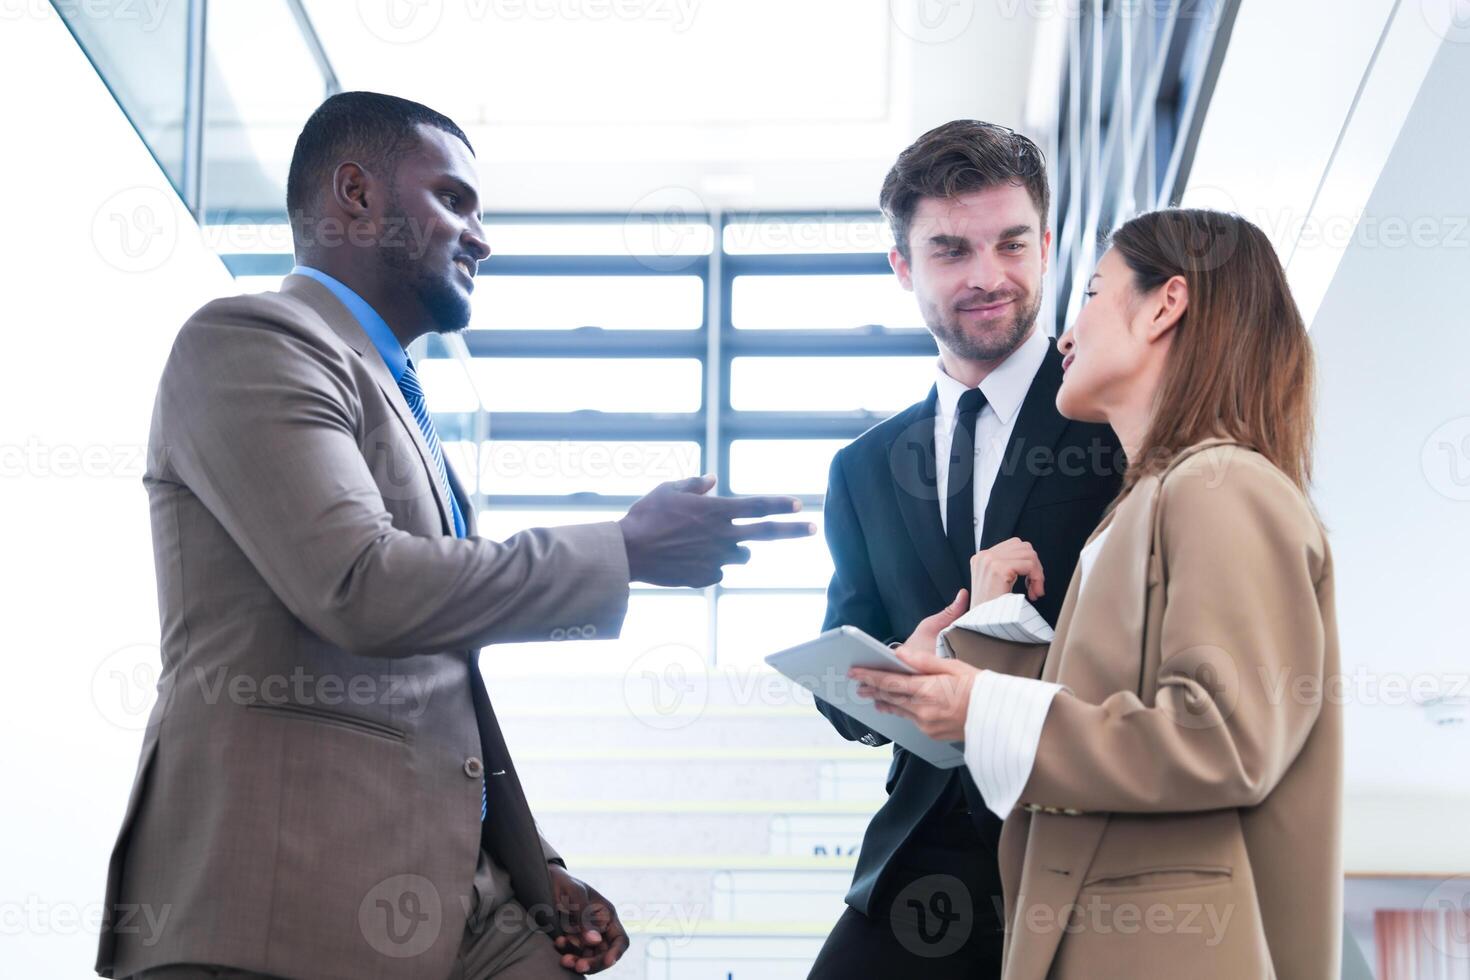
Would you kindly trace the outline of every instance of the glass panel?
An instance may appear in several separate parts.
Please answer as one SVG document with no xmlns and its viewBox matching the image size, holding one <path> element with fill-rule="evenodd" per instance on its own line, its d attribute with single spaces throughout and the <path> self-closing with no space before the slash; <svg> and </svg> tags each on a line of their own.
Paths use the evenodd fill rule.
<svg viewBox="0 0 1470 980">
<path fill-rule="evenodd" d="M 815 637 L 819 634 L 826 607 L 825 595 L 818 594 L 751 594 L 729 593 L 719 599 L 717 650 L 717 662 L 720 667 L 739 666 L 765 666 L 762 659 L 770 654 Z"/>
<path fill-rule="evenodd" d="M 892 235 L 886 221 L 880 218 L 858 219 L 839 219 L 810 216 L 806 217 L 757 217 L 732 221 L 725 226 L 723 233 L 724 250 L 731 255 L 776 254 L 887 253 L 892 246 Z"/>
<path fill-rule="evenodd" d="M 706 221 L 683 221 L 667 214 L 630 214 L 626 220 L 614 223 L 579 223 L 558 221 L 537 223 L 490 223 L 486 225 L 487 239 L 495 255 L 580 256 L 649 256 L 653 268 L 665 265 L 667 257 L 709 255 L 713 248 L 714 230 Z"/>
<path fill-rule="evenodd" d="M 445 357 L 427 357 L 422 359 L 415 359 L 415 369 L 423 389 L 428 409 L 432 413 L 471 412 L 478 410 L 480 405 L 474 381 L 461 362 L 457 359 Z"/>
<path fill-rule="evenodd" d="M 828 471 L 833 455 L 849 440 L 835 439 L 779 439 L 759 440 L 741 439 L 732 441 L 730 448 L 730 484 L 732 491 L 738 494 L 823 494 L 826 490 Z"/>
<path fill-rule="evenodd" d="M 869 411 L 889 414 L 924 398 L 934 381 L 936 359 L 932 356 L 875 357 L 741 357 L 732 361 L 731 401 L 734 409 L 749 411 Z"/>
<path fill-rule="evenodd" d="M 552 674 L 611 675 L 624 678 L 647 667 L 657 671 L 672 661 L 695 671 L 705 670 L 708 663 L 708 602 L 703 596 L 683 594 L 638 594 L 630 597 L 628 613 L 619 638 L 554 641 L 493 645 L 483 650 L 480 663 L 486 678 Z M 609 694 L 615 698 L 624 692 L 614 685 Z M 639 679 L 636 673 L 630 679 L 635 684 Z"/>
<path fill-rule="evenodd" d="M 699 444 L 690 442 L 610 441 L 493 441 L 485 444 L 481 454 L 480 489 L 487 494 L 539 494 L 554 495 L 589 492 L 611 495 L 644 495 L 661 482 L 700 474 Z"/>
<path fill-rule="evenodd" d="M 726 566 L 723 585 L 732 588 L 825 588 L 830 581 L 833 565 L 823 534 L 822 514 L 813 510 L 805 510 L 793 517 L 773 518 L 785 521 L 798 521 L 816 524 L 818 533 L 809 537 L 778 541 L 743 542 L 751 551 L 751 560 L 748 564 Z"/>
<path fill-rule="evenodd" d="M 478 329 L 570 329 L 588 325 L 612 329 L 696 329 L 702 326 L 705 300 L 702 280 L 699 276 L 650 275 L 628 276 L 521 276 L 481 275 L 476 281 L 472 300 L 474 307 L 472 326 Z"/>
<path fill-rule="evenodd" d="M 836 329 L 860 327 L 875 324 L 891 328 L 922 328 L 924 324 L 913 295 L 902 289 L 894 275 L 794 275 L 760 276 L 750 275 L 734 277 L 732 289 L 732 323 L 736 329 Z"/>
<path fill-rule="evenodd" d="M 698 411 L 703 401 L 703 366 L 697 359 L 556 359 L 522 358 L 518 359 L 481 359 L 474 362 L 479 385 L 490 410 L 543 411 L 576 411 L 681 413 Z"/>
<path fill-rule="evenodd" d="M 286 176 L 296 139 L 306 119 L 326 96 L 326 81 L 286 0 L 209 0 L 207 20 L 205 107 L 205 203 L 211 212 L 242 210 L 284 213 Z M 261 59 L 268 52 L 268 69 Z"/>
<path fill-rule="evenodd" d="M 459 412 L 476 410 L 475 390 L 490 411 L 541 412 L 569 412 L 574 411 L 687 413 L 698 411 L 703 399 L 701 362 L 691 359 L 653 358 L 474 358 L 470 363 L 473 384 L 455 359 L 428 357 L 416 366 L 432 412 Z"/>
<path fill-rule="evenodd" d="M 177 190 L 182 190 L 184 149 L 185 79 L 187 75 L 188 3 L 127 4 L 125 9 L 114 3 L 94 4 L 71 2 L 54 5 Z M 9 93 L 9 97 L 21 97 L 21 93 Z"/>
</svg>

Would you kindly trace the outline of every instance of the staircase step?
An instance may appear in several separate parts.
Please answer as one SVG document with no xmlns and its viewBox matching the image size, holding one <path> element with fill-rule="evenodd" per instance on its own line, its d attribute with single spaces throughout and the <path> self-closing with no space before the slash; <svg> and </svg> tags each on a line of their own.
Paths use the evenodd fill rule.
<svg viewBox="0 0 1470 980">
<path fill-rule="evenodd" d="M 517 762 L 521 780 L 533 802 L 539 797 L 564 794 L 573 786 L 578 796 L 592 801 L 629 796 L 653 805 L 668 800 L 690 801 L 769 798 L 851 800 L 876 808 L 882 802 L 888 759 L 870 752 L 839 749 L 835 760 L 830 749 L 790 748 L 755 750 L 732 748 L 623 750 L 595 746 L 582 750 L 517 753 Z"/>
<path fill-rule="evenodd" d="M 845 804 L 820 804 L 829 809 L 783 810 L 767 801 L 724 802 L 703 809 L 692 805 L 695 801 L 671 801 L 667 806 L 651 807 L 644 801 L 626 801 L 637 805 L 628 809 L 582 805 L 575 807 L 532 804 L 543 833 L 571 863 L 581 853 L 594 854 L 610 850 L 687 855 L 778 855 L 790 857 L 853 856 L 874 809 Z"/>
</svg>

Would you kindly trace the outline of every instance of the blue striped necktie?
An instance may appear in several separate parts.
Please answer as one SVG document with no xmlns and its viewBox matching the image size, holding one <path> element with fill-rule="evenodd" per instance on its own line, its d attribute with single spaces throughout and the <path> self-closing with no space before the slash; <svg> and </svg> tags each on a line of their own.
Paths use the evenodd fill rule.
<svg viewBox="0 0 1470 980">
<path fill-rule="evenodd" d="M 443 488 L 450 503 L 456 537 L 464 537 L 466 529 L 459 506 L 450 486 L 441 444 L 432 420 L 427 409 L 424 393 L 419 383 L 413 361 L 408 357 L 404 371 L 398 382 L 401 391 L 419 427 L 436 465 Z M 488 797 L 485 777 L 482 776 L 482 795 L 481 822 L 486 819 L 488 812 Z"/>
<path fill-rule="evenodd" d="M 449 501 L 452 513 L 455 537 L 463 537 L 467 531 L 456 499 L 450 487 L 442 447 L 432 420 L 427 409 L 424 393 L 418 381 L 413 361 L 408 357 L 404 371 L 398 382 L 401 391 L 424 437 L 436 465 L 442 486 Z"/>
</svg>

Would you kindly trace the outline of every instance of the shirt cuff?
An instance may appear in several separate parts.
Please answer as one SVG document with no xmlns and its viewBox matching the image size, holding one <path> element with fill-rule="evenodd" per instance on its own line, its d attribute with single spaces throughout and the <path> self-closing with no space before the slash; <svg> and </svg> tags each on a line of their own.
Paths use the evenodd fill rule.
<svg viewBox="0 0 1470 980">
<path fill-rule="evenodd" d="M 1055 637 L 1054 630 L 1022 594 L 1009 593 L 994 598 L 971 608 L 940 633 L 936 641 L 936 654 L 941 657 L 953 657 L 948 640 L 948 634 L 957 629 L 964 629 L 997 639 L 1026 644 L 1049 644 Z"/>
<path fill-rule="evenodd" d="M 965 727 L 965 762 L 988 808 L 1003 820 L 1016 805 L 1032 770 L 1044 722 L 1051 702 L 1062 686 L 1052 683 L 983 669 L 974 679 Z"/>
</svg>

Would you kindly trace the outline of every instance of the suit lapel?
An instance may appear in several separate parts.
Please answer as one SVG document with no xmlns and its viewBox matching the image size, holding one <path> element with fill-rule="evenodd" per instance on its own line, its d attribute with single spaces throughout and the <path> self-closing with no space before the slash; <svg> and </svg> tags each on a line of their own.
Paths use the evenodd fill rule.
<svg viewBox="0 0 1470 980">
<path fill-rule="evenodd" d="M 281 292 L 309 305 L 334 332 L 358 354 L 414 444 L 426 473 L 441 520 L 441 533 L 453 534 L 453 521 L 448 498 L 433 457 L 420 428 L 390 371 L 356 319 L 325 286 L 308 277 L 289 274 L 282 283 Z"/>
<path fill-rule="evenodd" d="M 938 495 L 935 447 L 935 417 L 937 409 L 937 388 L 932 388 L 927 399 L 911 410 L 912 420 L 900 429 L 893 442 L 889 444 L 887 464 L 893 477 L 892 484 L 898 507 L 911 544 L 926 570 L 940 597 L 947 602 L 955 596 L 959 589 L 969 584 L 969 571 L 958 567 L 943 530 Z"/>
<path fill-rule="evenodd" d="M 986 509 L 981 540 L 982 550 L 1011 537 L 1027 498 L 1041 468 L 1055 465 L 1054 448 L 1067 425 L 1067 419 L 1056 410 L 1055 400 L 1062 381 L 1061 356 L 1055 345 L 1051 345 L 1027 392 L 1007 446 Z M 1042 454 L 1042 465 L 1029 461 L 1032 453 Z"/>
</svg>

